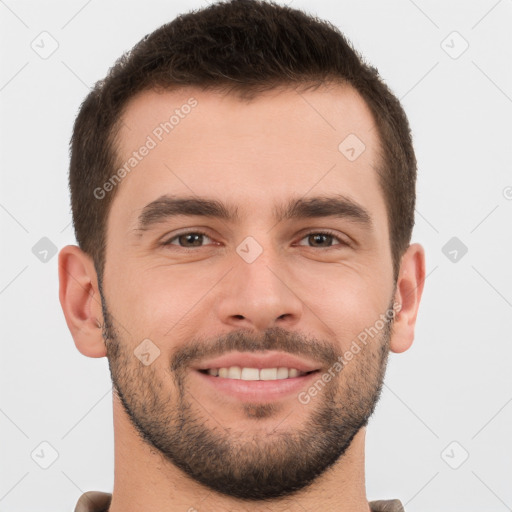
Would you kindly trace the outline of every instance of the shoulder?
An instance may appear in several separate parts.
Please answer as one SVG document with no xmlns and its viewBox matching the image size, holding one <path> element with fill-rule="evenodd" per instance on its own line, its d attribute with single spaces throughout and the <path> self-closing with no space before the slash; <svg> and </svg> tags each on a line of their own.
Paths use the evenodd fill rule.
<svg viewBox="0 0 512 512">
<path fill-rule="evenodd" d="M 108 507 L 110 506 L 112 495 L 108 493 L 96 491 L 88 491 L 81 495 L 76 505 L 74 512 L 108 512 Z"/>
<path fill-rule="evenodd" d="M 391 500 L 384 500 L 370 501 L 369 504 L 371 512 L 405 512 L 404 508 L 400 500 L 396 499 Z"/>
</svg>

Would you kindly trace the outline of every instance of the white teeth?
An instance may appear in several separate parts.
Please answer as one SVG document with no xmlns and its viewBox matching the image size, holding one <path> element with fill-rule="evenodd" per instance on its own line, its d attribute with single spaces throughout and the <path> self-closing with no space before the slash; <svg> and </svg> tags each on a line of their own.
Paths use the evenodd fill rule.
<svg viewBox="0 0 512 512">
<path fill-rule="evenodd" d="M 260 369 L 260 379 L 263 380 L 276 380 L 277 378 L 277 368 L 263 368 L 265 369 Z"/>
<path fill-rule="evenodd" d="M 243 368 L 241 372 L 241 379 L 244 380 L 259 380 L 260 376 L 259 375 L 259 370 L 256 368 Z"/>
<path fill-rule="evenodd" d="M 256 368 L 242 368 L 238 366 L 231 366 L 233 367 L 214 368 L 208 369 L 207 372 L 209 375 L 240 380 L 279 380 L 301 376 L 306 374 L 306 372 L 302 372 L 294 368 L 281 367 L 260 369 Z"/>
<path fill-rule="evenodd" d="M 241 377 L 241 368 L 237 366 L 233 366 L 228 368 L 228 373 L 227 377 L 231 379 L 240 379 Z"/>
</svg>

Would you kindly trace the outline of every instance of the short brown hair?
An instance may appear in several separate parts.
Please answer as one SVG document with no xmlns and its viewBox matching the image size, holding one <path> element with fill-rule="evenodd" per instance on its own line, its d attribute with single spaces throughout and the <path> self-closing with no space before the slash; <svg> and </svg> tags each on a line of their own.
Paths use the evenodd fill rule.
<svg viewBox="0 0 512 512">
<path fill-rule="evenodd" d="M 381 160 L 378 171 L 387 209 L 394 274 L 396 280 L 402 255 L 409 245 L 414 222 L 416 162 L 408 120 L 399 101 L 380 78 L 377 70 L 367 64 L 335 26 L 296 9 L 261 0 L 230 0 L 179 16 L 148 35 L 117 60 L 104 79 L 97 82 L 82 104 L 76 119 L 71 140 L 69 180 L 74 227 L 77 241 L 82 250 L 92 257 L 100 280 L 104 272 L 107 218 L 117 187 L 99 201 L 93 191 L 108 181 L 117 167 L 116 137 L 121 124 L 120 120 L 129 100 L 141 91 L 160 88 L 167 89 L 197 86 L 204 90 L 218 90 L 249 100 L 259 93 L 281 86 L 310 88 L 329 82 L 351 85 L 363 97 L 372 112 L 379 132 Z"/>
</svg>

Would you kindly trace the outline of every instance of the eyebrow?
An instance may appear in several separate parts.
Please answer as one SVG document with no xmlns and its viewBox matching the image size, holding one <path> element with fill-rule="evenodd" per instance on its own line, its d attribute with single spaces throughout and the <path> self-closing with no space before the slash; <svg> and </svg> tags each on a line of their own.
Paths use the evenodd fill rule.
<svg viewBox="0 0 512 512">
<path fill-rule="evenodd" d="M 215 218 L 226 221 L 235 222 L 240 220 L 238 208 L 232 205 L 227 205 L 215 199 L 199 197 L 182 197 L 163 195 L 145 206 L 138 217 L 136 231 L 141 232 L 147 231 L 156 225 L 176 216 L 200 216 L 208 218 Z M 293 199 L 286 204 L 274 208 L 273 212 L 276 222 L 293 219 L 332 217 L 337 218 L 344 218 L 360 224 L 369 230 L 373 228 L 371 217 L 369 213 L 365 208 L 348 197 L 339 194 L 332 196 L 323 196 Z"/>
</svg>

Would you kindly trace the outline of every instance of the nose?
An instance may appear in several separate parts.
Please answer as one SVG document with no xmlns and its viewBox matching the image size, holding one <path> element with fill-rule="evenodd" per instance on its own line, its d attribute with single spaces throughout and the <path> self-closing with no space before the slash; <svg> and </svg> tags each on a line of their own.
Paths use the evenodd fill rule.
<svg viewBox="0 0 512 512">
<path fill-rule="evenodd" d="M 264 331 L 269 328 L 275 327 L 290 328 L 298 323 L 303 314 L 304 304 L 297 294 L 297 283 L 293 284 L 293 275 L 283 261 L 278 261 L 278 256 L 270 249 L 265 249 L 258 258 L 250 263 L 236 256 L 234 268 L 228 273 L 216 298 L 216 310 L 218 317 L 223 324 L 233 327 Z"/>
</svg>

